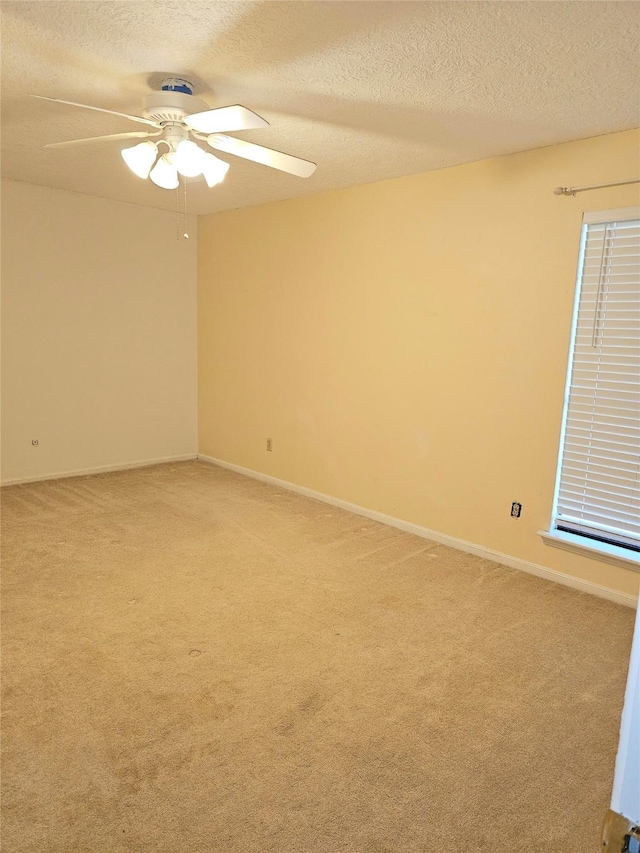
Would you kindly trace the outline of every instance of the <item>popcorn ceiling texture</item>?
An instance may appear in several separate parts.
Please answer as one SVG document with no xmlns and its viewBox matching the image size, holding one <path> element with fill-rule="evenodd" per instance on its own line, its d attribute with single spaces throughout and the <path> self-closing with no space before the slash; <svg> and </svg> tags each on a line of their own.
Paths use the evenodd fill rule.
<svg viewBox="0 0 640 853">
<path fill-rule="evenodd" d="M 2 7 L 2 60 L 3 176 L 11 178 L 171 210 L 176 196 L 130 174 L 119 156 L 122 141 L 59 151 L 43 150 L 44 143 L 139 129 L 124 119 L 30 99 L 29 92 L 140 114 L 142 98 L 168 74 L 183 74 L 196 83 L 196 92 L 215 107 L 239 102 L 261 113 L 273 126 L 239 136 L 319 163 L 316 174 L 306 181 L 228 156 L 233 165 L 224 184 L 211 192 L 202 181 L 190 186 L 191 212 L 208 213 L 409 174 L 631 128 L 639 124 L 638 8 L 636 3 L 620 2 L 283 2 L 3 2 Z"/>
</svg>

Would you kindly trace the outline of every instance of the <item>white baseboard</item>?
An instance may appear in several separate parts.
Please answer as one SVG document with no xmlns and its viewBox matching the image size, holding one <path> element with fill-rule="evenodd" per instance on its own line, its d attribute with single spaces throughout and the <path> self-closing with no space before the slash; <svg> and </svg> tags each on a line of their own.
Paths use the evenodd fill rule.
<svg viewBox="0 0 640 853">
<path fill-rule="evenodd" d="M 3 480 L 0 485 L 4 487 L 35 482 L 91 475 L 146 467 L 173 462 L 194 460 L 198 458 L 196 453 L 191 453 L 175 456 L 137 461 L 120 464 L 46 474 L 30 477 Z"/>
<path fill-rule="evenodd" d="M 594 583 L 527 561 L 517 558 L 444 534 L 426 528 L 419 525 L 336 498 L 296 484 L 206 455 L 198 454 L 197 459 L 331 505 L 412 534 L 510 567 L 577 590 L 584 592 L 633 608 L 639 606 L 637 597 Z"/>
</svg>

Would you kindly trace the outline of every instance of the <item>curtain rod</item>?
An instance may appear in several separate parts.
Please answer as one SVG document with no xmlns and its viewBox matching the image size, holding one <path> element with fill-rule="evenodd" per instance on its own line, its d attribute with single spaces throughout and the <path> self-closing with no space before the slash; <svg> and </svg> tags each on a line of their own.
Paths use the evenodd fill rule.
<svg viewBox="0 0 640 853">
<path fill-rule="evenodd" d="M 610 187 L 620 186 L 629 184 L 640 183 L 640 178 L 623 181 L 614 182 L 597 185 L 578 187 L 558 187 L 553 190 L 554 194 L 559 195 L 574 196 L 579 192 Z"/>
</svg>

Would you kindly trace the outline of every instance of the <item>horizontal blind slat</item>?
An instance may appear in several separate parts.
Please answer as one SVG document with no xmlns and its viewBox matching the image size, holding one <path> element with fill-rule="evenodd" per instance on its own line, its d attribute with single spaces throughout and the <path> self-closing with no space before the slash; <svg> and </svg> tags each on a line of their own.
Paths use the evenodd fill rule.
<svg viewBox="0 0 640 853">
<path fill-rule="evenodd" d="M 623 467 L 611 466 L 604 468 L 588 458 L 580 461 L 584 464 L 572 464 L 573 459 L 566 459 L 563 468 L 563 479 L 584 482 L 584 468 L 588 466 L 589 474 L 589 480 L 595 484 L 605 486 L 620 483 L 624 488 L 637 489 L 640 481 L 638 476 L 628 476 L 633 473 Z"/>
<path fill-rule="evenodd" d="M 569 513 L 558 515 L 556 519 L 556 525 L 566 528 L 580 534 L 585 535 L 603 534 L 608 538 L 622 545 L 630 544 L 637 545 L 640 540 L 640 530 L 632 530 L 619 527 L 614 523 L 608 524 L 604 524 L 600 523 L 596 520 L 578 518 Z"/>
<path fill-rule="evenodd" d="M 558 511 L 565 514 L 583 515 L 587 514 L 600 523 L 610 525 L 623 523 L 626 527 L 628 524 L 631 530 L 634 526 L 640 529 L 640 524 L 637 520 L 640 516 L 640 505 L 628 505 L 624 503 L 616 503 L 602 499 L 582 500 L 580 494 L 563 494 L 558 503 Z"/>
<path fill-rule="evenodd" d="M 620 491 L 606 488 L 589 480 L 588 487 L 584 485 L 584 479 L 581 484 L 573 482 L 573 479 L 563 476 L 560 489 L 561 499 L 572 495 L 580 497 L 584 503 L 595 505 L 606 504 L 604 505 L 621 506 L 626 512 L 636 505 L 640 515 L 640 497 L 635 497 L 637 490 L 634 485 L 628 486 L 620 486 Z"/>
<path fill-rule="evenodd" d="M 582 467 L 591 459 L 596 464 L 604 463 L 607 467 L 613 466 L 618 470 L 623 470 L 628 471 L 630 467 L 636 463 L 637 456 L 633 453 L 626 453 L 622 450 L 602 449 L 592 445 L 586 446 L 568 445 L 565 449 L 565 462 L 569 463 L 572 462 Z"/>
</svg>

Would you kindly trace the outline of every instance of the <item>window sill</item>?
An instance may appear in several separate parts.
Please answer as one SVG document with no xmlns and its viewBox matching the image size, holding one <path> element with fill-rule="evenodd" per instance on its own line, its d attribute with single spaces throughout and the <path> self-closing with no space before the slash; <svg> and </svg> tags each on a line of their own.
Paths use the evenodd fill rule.
<svg viewBox="0 0 640 853">
<path fill-rule="evenodd" d="M 634 571 L 640 572 L 640 553 L 631 551 L 622 547 L 588 539 L 582 536 L 557 530 L 551 531 L 538 531 L 545 544 L 613 564 Z"/>
</svg>

